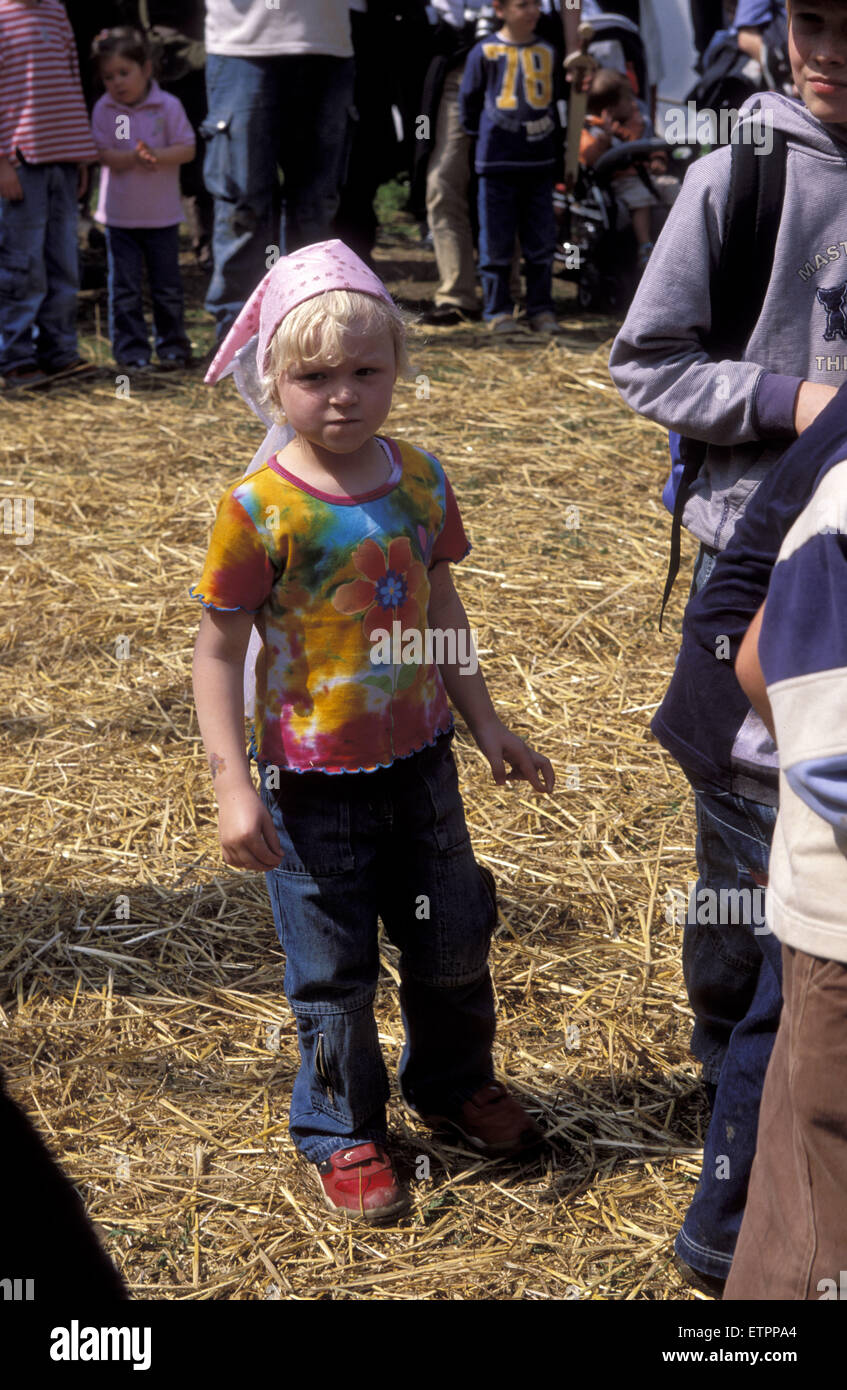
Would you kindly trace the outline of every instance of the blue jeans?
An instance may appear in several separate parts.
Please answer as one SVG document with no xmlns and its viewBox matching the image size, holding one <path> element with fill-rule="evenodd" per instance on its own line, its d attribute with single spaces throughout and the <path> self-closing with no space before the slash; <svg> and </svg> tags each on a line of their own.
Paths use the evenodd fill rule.
<svg viewBox="0 0 847 1390">
<path fill-rule="evenodd" d="M 354 74 L 353 60 L 314 55 L 249 58 L 209 54 L 206 65 L 208 114 L 200 129 L 207 141 L 204 169 L 205 185 L 214 198 L 213 271 L 205 306 L 215 318 L 220 340 L 251 293 L 272 264 L 271 248 L 281 246 L 279 168 L 283 169 L 286 225 L 286 252 L 330 237 L 349 152 Z"/>
<path fill-rule="evenodd" d="M 705 1141 L 702 1173 L 674 1247 L 687 1263 L 705 1274 L 727 1277 L 741 1224 L 756 1145 L 760 1099 L 781 1013 L 781 945 L 765 925 L 762 900 L 777 809 L 726 793 L 708 793 L 696 790 L 698 882 L 683 934 L 683 969 L 690 1005 L 696 1017 L 690 1049 L 702 1064 L 704 1080 L 713 1098 L 712 1113 Z"/>
<path fill-rule="evenodd" d="M 183 290 L 178 258 L 179 246 L 179 226 L 175 225 L 159 228 L 106 228 L 108 276 L 109 332 L 115 359 L 118 363 L 137 365 L 150 362 L 150 347 L 142 300 L 143 267 L 146 262 L 153 310 L 156 352 L 160 361 L 188 361 L 191 356 L 191 345 L 185 331 Z"/>
<path fill-rule="evenodd" d="M 689 1265 L 708 1275 L 727 1277 L 743 1215 L 757 1135 L 759 1106 L 766 1072 L 781 1013 L 781 947 L 760 918 L 777 808 L 727 793 L 705 792 L 691 775 L 696 800 L 698 881 L 684 930 L 682 970 L 695 1019 L 690 1049 L 703 1065 L 703 1077 L 713 1108 L 705 1141 L 702 1174 L 675 1244 L 676 1251 Z M 701 545 L 693 573 L 692 596 L 705 586 L 713 571 L 718 552 Z M 708 922 L 708 903 L 716 903 L 719 922 Z"/>
<path fill-rule="evenodd" d="M 513 304 L 510 289 L 511 268 L 517 235 L 524 258 L 527 296 L 527 313 L 529 317 L 553 311 L 552 276 L 556 234 L 553 206 L 553 178 L 551 172 L 539 173 L 519 172 L 480 176 L 478 192 L 479 226 L 479 267 L 483 291 L 484 307 L 483 315 L 486 320 L 512 312 Z"/>
<path fill-rule="evenodd" d="M 78 285 L 77 214 L 77 166 L 66 162 L 37 165 L 21 165 L 16 171 L 24 194 L 22 201 L 0 200 L 0 373 L 39 365 L 52 372 L 70 364 L 78 357 L 76 322 Z"/>
<path fill-rule="evenodd" d="M 493 1077 L 491 1050 L 495 1030 L 493 993 L 487 962 L 490 938 L 497 915 L 493 876 L 476 863 L 468 836 L 449 737 L 376 773 L 333 775 L 279 771 L 276 790 L 267 764 L 260 764 L 263 801 L 270 811 L 284 851 L 280 867 L 266 875 L 276 927 L 286 955 L 285 992 L 297 1021 L 301 1064 L 292 1093 L 290 1131 L 298 1151 L 315 1164 L 352 1142 L 385 1142 L 388 1083 L 372 1008 L 379 971 L 377 916 L 381 917 L 387 937 L 400 950 L 400 1005 L 406 1037 L 398 1074 L 402 1093 L 421 1113 L 453 1110 Z"/>
</svg>

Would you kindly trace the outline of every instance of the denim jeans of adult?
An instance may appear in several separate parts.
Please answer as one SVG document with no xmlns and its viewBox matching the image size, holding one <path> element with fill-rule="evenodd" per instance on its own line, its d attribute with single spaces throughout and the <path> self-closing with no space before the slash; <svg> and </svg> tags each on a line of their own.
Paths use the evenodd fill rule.
<svg viewBox="0 0 847 1390">
<path fill-rule="evenodd" d="M 480 176 L 478 196 L 479 220 L 479 263 L 484 303 L 484 318 L 488 320 L 511 312 L 514 307 L 510 285 L 512 263 L 517 235 L 524 256 L 526 283 L 526 309 L 529 318 L 553 311 L 552 290 L 552 274 L 556 235 L 552 200 L 553 190 L 552 174 L 519 172 Z"/>
<path fill-rule="evenodd" d="M 77 166 L 66 162 L 37 165 L 22 165 L 16 170 L 23 193 L 22 201 L 0 199 L 0 373 L 40 365 L 48 371 L 59 370 L 78 357 L 76 322 L 78 285 L 77 212 Z"/>
<path fill-rule="evenodd" d="M 329 238 L 349 153 L 354 79 L 353 60 L 314 55 L 249 58 L 209 54 L 206 66 L 208 114 L 200 129 L 207 141 L 204 169 L 205 185 L 215 199 L 213 244 L 214 268 L 205 305 L 215 319 L 219 338 L 223 336 L 250 294 L 273 263 L 274 248 L 281 249 L 279 167 L 284 171 L 285 251 Z"/>
<path fill-rule="evenodd" d="M 166 227 L 133 229 L 114 227 L 106 228 L 108 275 L 109 330 L 115 361 L 136 365 L 150 361 L 150 347 L 142 300 L 143 267 L 146 263 L 153 311 L 156 353 L 160 361 L 187 361 L 191 355 L 191 347 L 185 331 L 183 290 L 178 258 L 178 224 Z"/>
<path fill-rule="evenodd" d="M 290 1131 L 298 1151 L 311 1162 L 321 1162 L 349 1142 L 385 1142 L 388 1083 L 372 1008 L 379 970 L 378 915 L 390 940 L 399 949 L 400 1001 L 405 1038 L 398 1074 L 403 1095 L 422 1113 L 454 1108 L 493 1077 L 494 1002 L 486 956 L 497 911 L 492 875 L 475 862 L 467 831 L 449 739 L 440 739 L 435 745 L 376 772 L 335 776 L 278 771 L 261 762 L 262 799 L 271 813 L 284 851 L 280 867 L 266 875 L 277 930 L 286 955 L 285 991 L 297 1022 L 301 1064 L 292 1093 Z"/>
</svg>

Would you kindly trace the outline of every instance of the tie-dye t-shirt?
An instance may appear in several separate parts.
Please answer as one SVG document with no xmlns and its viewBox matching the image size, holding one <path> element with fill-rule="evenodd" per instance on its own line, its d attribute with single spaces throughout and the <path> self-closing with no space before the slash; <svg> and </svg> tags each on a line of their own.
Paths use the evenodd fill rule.
<svg viewBox="0 0 847 1390">
<path fill-rule="evenodd" d="M 255 746 L 258 759 L 281 767 L 337 773 L 376 770 L 429 745 L 453 723 L 439 668 L 434 662 L 402 663 L 406 634 L 417 629 L 425 658 L 430 566 L 441 560 L 460 561 L 470 549 L 450 484 L 436 458 L 404 442 L 383 440 L 392 463 L 388 481 L 365 496 L 335 497 L 317 491 L 286 472 L 274 454 L 265 466 L 231 486 L 221 499 L 203 573 L 191 591 L 207 608 L 253 611 L 264 645 L 256 666 Z M 378 630 L 404 637 L 390 653 L 396 664 L 371 660 L 386 654 L 387 644 L 371 637 Z"/>
</svg>

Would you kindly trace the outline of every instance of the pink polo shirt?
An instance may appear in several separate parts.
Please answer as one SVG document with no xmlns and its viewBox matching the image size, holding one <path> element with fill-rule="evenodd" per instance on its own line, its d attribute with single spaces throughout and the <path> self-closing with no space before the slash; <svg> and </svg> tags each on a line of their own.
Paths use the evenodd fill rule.
<svg viewBox="0 0 847 1390">
<path fill-rule="evenodd" d="M 180 195 L 178 165 L 168 165 L 149 170 L 140 167 L 122 171 L 101 167 L 99 197 L 94 219 L 109 226 L 130 228 L 163 227 L 179 223 L 184 218 Z M 125 106 L 106 94 L 96 103 L 92 115 L 92 133 L 98 150 L 132 151 L 141 139 L 153 150 L 195 142 L 194 132 L 181 103 L 174 95 L 164 92 L 154 80 L 144 100 L 134 106 Z"/>
</svg>

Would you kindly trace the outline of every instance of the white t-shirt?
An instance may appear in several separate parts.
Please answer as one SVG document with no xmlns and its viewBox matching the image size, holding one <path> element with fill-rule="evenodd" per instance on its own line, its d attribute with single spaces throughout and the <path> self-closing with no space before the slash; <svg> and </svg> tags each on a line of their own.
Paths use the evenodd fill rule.
<svg viewBox="0 0 847 1390">
<path fill-rule="evenodd" d="M 279 0 L 271 6 L 263 0 L 206 0 L 205 45 L 210 54 L 256 58 L 268 56 L 314 54 L 343 58 L 351 57 L 353 52 L 351 39 L 348 0 Z"/>
</svg>

